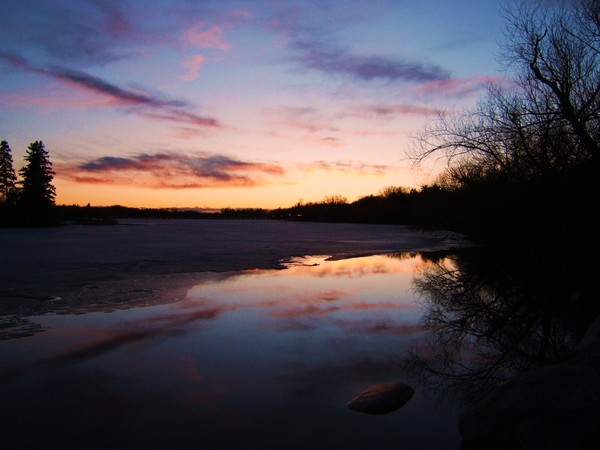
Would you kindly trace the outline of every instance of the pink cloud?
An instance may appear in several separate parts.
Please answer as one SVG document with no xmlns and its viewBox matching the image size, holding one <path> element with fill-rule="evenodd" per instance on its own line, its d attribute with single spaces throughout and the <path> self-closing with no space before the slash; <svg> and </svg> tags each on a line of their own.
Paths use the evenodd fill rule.
<svg viewBox="0 0 600 450">
<path fill-rule="evenodd" d="M 203 22 L 201 22 L 186 31 L 185 36 L 185 41 L 192 45 L 203 48 L 211 48 L 226 51 L 230 50 L 233 46 L 225 40 L 224 32 L 222 28 L 216 25 L 211 26 Z"/>
<path fill-rule="evenodd" d="M 320 300 L 331 301 L 336 301 L 344 298 L 347 294 L 343 291 L 337 289 L 333 289 L 328 291 L 322 292 L 319 296 Z"/>
<path fill-rule="evenodd" d="M 327 132 L 332 133 L 340 131 L 340 128 L 333 126 L 329 124 L 330 120 L 323 118 L 321 114 L 315 109 L 311 107 L 299 107 L 279 106 L 266 111 L 268 115 L 277 117 L 271 123 L 278 127 L 282 126 L 287 128 L 305 131 L 310 133 Z"/>
<path fill-rule="evenodd" d="M 248 10 L 239 8 L 240 9 L 235 9 L 230 12 L 230 16 L 233 18 L 243 22 L 247 22 L 251 20 L 253 17 L 252 13 Z"/>
<path fill-rule="evenodd" d="M 239 160 L 223 155 L 202 154 L 198 155 L 167 153 L 156 153 L 154 154 L 140 154 L 133 157 L 116 157 L 110 156 L 99 158 L 80 164 L 55 164 L 56 169 L 60 171 L 61 176 L 77 182 L 91 184 L 107 184 L 136 185 L 145 187 L 178 189 L 193 188 L 256 186 L 267 184 L 267 178 L 273 177 L 277 178 L 284 175 L 284 170 L 280 165 Z"/>
<path fill-rule="evenodd" d="M 372 106 L 367 109 L 368 113 L 386 117 L 388 116 L 405 115 L 409 114 L 412 115 L 425 115 L 423 116 L 438 114 L 443 114 L 446 112 L 442 109 L 419 105 L 400 103 L 399 104 Z"/>
<path fill-rule="evenodd" d="M 169 98 L 160 94 L 144 92 L 138 89 L 129 89 L 119 86 L 99 77 L 77 70 L 58 67 L 48 68 L 39 68 L 31 64 L 19 55 L 0 52 L 0 59 L 8 62 L 18 68 L 28 72 L 40 74 L 51 77 L 80 91 L 94 94 L 103 98 L 108 105 L 124 107 L 130 111 L 154 119 L 171 121 L 204 127 L 217 128 L 222 126 L 216 118 L 196 115 L 192 110 L 194 106 L 185 100 Z"/>
<path fill-rule="evenodd" d="M 338 138 L 334 137 L 329 136 L 331 137 L 327 137 L 320 139 L 319 143 L 320 142 L 328 146 L 333 147 L 342 147 L 345 145 L 343 140 L 342 140 Z"/>
<path fill-rule="evenodd" d="M 397 131 L 380 130 L 366 129 L 360 129 L 350 132 L 354 135 L 361 136 L 375 136 L 394 137 L 399 136 L 406 135 L 406 132 L 401 130 Z"/>
<path fill-rule="evenodd" d="M 384 175 L 389 169 L 389 167 L 385 165 L 370 164 L 357 161 L 337 161 L 333 162 L 325 161 L 315 161 L 311 163 L 302 165 L 300 169 L 308 172 L 312 172 L 318 170 L 329 172 L 335 172 L 357 174 Z"/>
<path fill-rule="evenodd" d="M 303 130 L 312 133 L 316 133 L 322 131 L 331 132 L 335 132 L 340 131 L 340 128 L 325 124 L 314 121 L 300 120 L 285 120 L 272 123 L 277 126 L 284 126 L 289 128 Z"/>
<path fill-rule="evenodd" d="M 21 108 L 27 108 L 32 107 L 36 108 L 43 113 L 48 113 L 54 109 L 58 108 L 79 109 L 86 109 L 111 106 L 114 103 L 109 99 L 73 95 L 69 96 L 61 95 L 45 94 L 32 92 L 25 94 L 0 94 L 0 103 L 7 106 Z"/>
<path fill-rule="evenodd" d="M 393 82 L 426 83 L 432 81 L 444 80 L 450 77 L 447 70 L 437 65 L 419 61 L 413 61 L 401 58 L 392 58 L 375 54 L 361 54 L 350 52 L 344 46 L 339 46 L 330 39 L 319 39 L 315 34 L 307 38 L 295 37 L 292 43 L 291 47 L 296 53 L 297 62 L 303 67 L 319 71 L 328 75 L 339 75 L 363 82 L 378 80 Z"/>
<path fill-rule="evenodd" d="M 467 97 L 471 95 L 482 91 L 491 83 L 497 83 L 502 82 L 503 78 L 498 76 L 484 76 L 480 75 L 463 79 L 453 78 L 434 80 L 415 86 L 411 91 L 417 95 L 440 95 L 446 97 L 458 98 Z"/>
<path fill-rule="evenodd" d="M 197 79 L 199 75 L 201 66 L 205 62 L 206 58 L 201 55 L 197 55 L 193 57 L 186 60 L 180 65 L 185 68 L 189 70 L 182 78 L 187 81 L 191 81 Z"/>
</svg>

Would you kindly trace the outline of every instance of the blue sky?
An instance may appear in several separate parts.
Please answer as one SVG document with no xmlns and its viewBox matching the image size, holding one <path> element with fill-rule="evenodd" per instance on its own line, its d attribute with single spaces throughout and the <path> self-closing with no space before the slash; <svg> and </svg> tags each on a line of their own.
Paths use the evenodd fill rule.
<svg viewBox="0 0 600 450">
<path fill-rule="evenodd" d="M 412 168 L 407 156 L 411 138 L 428 120 L 475 103 L 489 82 L 499 82 L 504 75 L 495 59 L 504 26 L 498 1 L 292 1 L 92 0 L 29 0 L 22 2 L 2 2 L 3 37 L 0 43 L 0 138 L 9 141 L 17 170 L 30 141 L 43 140 L 54 164 L 57 203 L 167 207 L 287 207 L 299 201 L 318 201 L 327 195 L 343 195 L 351 201 L 391 185 L 414 187 L 431 181 L 439 167 Z"/>
</svg>

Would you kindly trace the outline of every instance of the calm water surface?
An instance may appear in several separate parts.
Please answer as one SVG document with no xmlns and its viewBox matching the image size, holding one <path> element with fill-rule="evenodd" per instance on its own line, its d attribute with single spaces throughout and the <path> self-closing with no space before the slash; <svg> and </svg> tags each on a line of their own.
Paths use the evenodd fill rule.
<svg viewBox="0 0 600 450">
<path fill-rule="evenodd" d="M 346 403 L 369 385 L 390 381 L 408 381 L 399 361 L 426 335 L 412 283 L 415 273 L 427 262 L 414 253 L 330 261 L 318 256 L 295 260 L 284 270 L 260 270 L 204 274 L 180 302 L 104 313 L 28 317 L 44 330 L 27 337 L 0 341 L 0 424 L 4 442 L 11 442 L 9 448 L 104 448 L 310 449 L 458 449 L 460 440 L 457 427 L 458 407 L 442 403 L 412 380 L 416 393 L 403 408 L 385 416 L 371 416 L 347 410 Z"/>
</svg>

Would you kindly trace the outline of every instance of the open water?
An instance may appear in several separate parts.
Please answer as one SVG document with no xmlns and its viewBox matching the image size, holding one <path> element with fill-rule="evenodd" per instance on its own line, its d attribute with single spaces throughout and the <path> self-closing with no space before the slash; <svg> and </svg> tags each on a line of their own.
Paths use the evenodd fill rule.
<svg viewBox="0 0 600 450">
<path fill-rule="evenodd" d="M 495 254 L 491 265 L 464 251 L 453 236 L 398 227 L 328 224 L 198 221 L 149 221 L 113 227 L 65 227 L 49 230 L 0 230 L 0 254 L 4 265 L 0 280 L 0 423 L 3 448 L 154 449 L 460 449 L 459 415 L 473 399 L 537 361 L 565 358 L 586 329 L 557 308 L 568 289 L 558 288 L 533 273 L 531 264 L 504 264 Z M 416 393 L 402 408 L 385 415 L 370 415 L 349 410 L 346 403 L 370 385 L 399 381 L 411 385 Z M 514 294 L 523 286 L 535 306 L 523 307 L 526 298 Z M 527 323 L 527 334 L 506 332 Z M 543 302 L 536 300 L 538 286 Z"/>
</svg>

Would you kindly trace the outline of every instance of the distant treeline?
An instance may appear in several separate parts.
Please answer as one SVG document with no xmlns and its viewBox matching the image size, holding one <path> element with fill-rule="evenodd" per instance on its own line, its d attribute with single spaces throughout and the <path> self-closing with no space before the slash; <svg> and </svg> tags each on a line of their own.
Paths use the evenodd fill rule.
<svg viewBox="0 0 600 450">
<path fill-rule="evenodd" d="M 60 222 L 64 224 L 72 223 L 96 225 L 107 224 L 116 224 L 119 219 L 266 219 L 270 218 L 268 210 L 251 208 L 239 209 L 225 208 L 220 211 L 206 212 L 197 209 L 175 208 L 140 208 L 117 205 L 111 206 L 101 206 L 57 205 L 55 209 Z"/>
<path fill-rule="evenodd" d="M 273 210 L 269 214 L 269 218 L 306 221 L 345 222 L 413 225 L 419 227 L 444 229 L 465 233 L 483 242 L 509 243 L 516 246 L 521 244 L 574 245 L 589 246 L 590 242 L 596 241 L 600 223 L 598 216 L 600 205 L 600 179 L 597 166 L 590 164 L 583 164 L 576 167 L 528 180 L 508 182 L 494 177 L 484 178 L 460 187 L 452 187 L 437 183 L 416 189 L 397 187 L 388 188 L 378 195 L 369 195 L 350 203 L 341 197 L 330 197 L 320 202 L 299 203 L 292 207 Z"/>
</svg>

